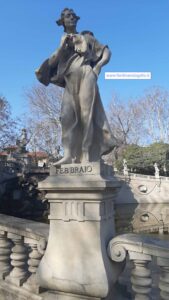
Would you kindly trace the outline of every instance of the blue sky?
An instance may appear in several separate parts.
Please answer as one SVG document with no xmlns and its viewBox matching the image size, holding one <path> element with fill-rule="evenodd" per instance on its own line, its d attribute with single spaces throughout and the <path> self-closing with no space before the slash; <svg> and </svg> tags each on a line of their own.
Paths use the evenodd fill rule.
<svg viewBox="0 0 169 300">
<path fill-rule="evenodd" d="M 57 26 L 55 22 L 58 18 L 62 9 L 66 7 L 73 8 L 77 14 L 81 17 L 78 24 L 78 32 L 87 29 L 93 31 L 97 39 L 102 43 L 108 45 L 112 53 L 111 61 L 103 68 L 99 78 L 99 85 L 102 99 L 105 106 L 109 103 L 114 92 L 120 95 L 125 101 L 131 97 L 133 98 L 141 95 L 146 88 L 156 85 L 159 85 L 168 90 L 169 86 L 169 19 L 168 15 L 169 7 L 169 0 L 84 0 L 8 0 L 0 0 L 0 38 L 1 42 L 0 51 L 0 94 L 2 94 L 7 98 L 11 105 L 14 115 L 19 115 L 26 110 L 26 106 L 23 94 L 23 89 L 30 87 L 37 82 L 33 71 L 57 48 L 63 31 L 62 28 Z M 117 72 L 115 71 L 138 72 L 148 71 L 152 72 L 152 80 L 104 80 L 104 72 Z"/>
</svg>

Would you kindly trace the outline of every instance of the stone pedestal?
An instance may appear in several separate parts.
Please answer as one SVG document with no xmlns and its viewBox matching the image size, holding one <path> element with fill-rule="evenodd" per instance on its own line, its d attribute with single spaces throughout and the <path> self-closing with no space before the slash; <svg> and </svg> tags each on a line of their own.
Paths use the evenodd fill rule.
<svg viewBox="0 0 169 300">
<path fill-rule="evenodd" d="M 76 299 L 109 299 L 114 300 L 112 292 L 114 283 L 117 279 L 122 267 L 120 264 L 113 263 L 108 257 L 107 252 L 107 245 L 114 235 L 114 198 L 119 187 L 119 184 L 109 170 L 109 167 L 100 163 L 89 163 L 85 165 L 79 164 L 63 165 L 59 170 L 52 166 L 49 178 L 44 181 L 39 183 L 39 189 L 48 191 L 46 197 L 50 204 L 50 228 L 48 244 L 45 254 L 38 268 L 38 277 L 41 287 L 54 291 L 59 294 L 59 299 L 67 299 L 65 294 L 73 294 Z"/>
</svg>

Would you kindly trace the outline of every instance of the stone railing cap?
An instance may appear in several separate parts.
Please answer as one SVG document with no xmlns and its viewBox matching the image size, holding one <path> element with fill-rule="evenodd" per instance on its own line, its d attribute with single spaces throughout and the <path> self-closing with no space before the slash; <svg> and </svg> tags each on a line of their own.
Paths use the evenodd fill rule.
<svg viewBox="0 0 169 300">
<path fill-rule="evenodd" d="M 42 223 L 29 220 L 25 219 L 17 218 L 12 216 L 8 216 L 3 214 L 0 214 L 0 230 L 16 234 L 29 238 L 31 238 L 36 240 L 40 240 L 42 238 L 48 239 L 49 229 L 49 225 L 47 224 Z"/>
<path fill-rule="evenodd" d="M 146 236 L 134 234 L 123 234 L 125 235 L 120 235 L 114 238 L 109 242 L 108 249 L 108 253 L 112 260 L 117 261 L 122 261 L 125 259 L 127 252 L 131 252 L 129 251 L 135 252 L 139 254 L 145 254 L 157 257 L 168 258 L 169 260 L 169 241 L 153 238 Z"/>
</svg>

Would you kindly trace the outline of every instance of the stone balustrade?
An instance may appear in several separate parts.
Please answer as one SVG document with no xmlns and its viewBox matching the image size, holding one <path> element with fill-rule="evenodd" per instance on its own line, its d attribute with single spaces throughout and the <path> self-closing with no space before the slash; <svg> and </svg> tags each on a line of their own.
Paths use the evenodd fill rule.
<svg viewBox="0 0 169 300">
<path fill-rule="evenodd" d="M 30 293 L 38 294 L 40 290 L 36 277 L 36 271 L 43 255 L 46 247 L 46 242 L 48 238 L 49 230 L 48 225 L 41 223 L 23 219 L 13 217 L 0 214 L 0 289 L 2 289 L 6 286 L 10 286 L 21 287 L 26 290 L 32 292 Z"/>
<path fill-rule="evenodd" d="M 127 259 L 132 262 L 131 279 L 130 278 L 132 288 L 134 295 L 134 300 L 145 300 L 152 299 L 152 270 L 150 264 L 153 260 L 159 268 L 160 271 L 157 280 L 161 298 L 159 299 L 168 300 L 169 298 L 169 242 L 161 240 L 134 234 L 126 234 L 115 237 L 111 240 L 108 246 L 108 252 L 109 256 L 113 261 L 117 262 L 121 262 Z M 160 298 L 156 295 L 153 299 L 157 300 Z"/>
<path fill-rule="evenodd" d="M 122 182 L 122 186 L 116 198 L 116 205 L 120 204 L 139 203 L 169 203 L 168 192 L 168 187 L 169 177 L 161 176 L 159 178 L 155 177 L 155 176 L 131 173 L 127 176 L 115 173 L 117 179 Z"/>
<path fill-rule="evenodd" d="M 17 218 L 0 214 L 0 298 L 2 295 L 2 300 L 20 300 L 18 299 L 27 300 L 43 300 L 48 299 L 48 291 L 42 290 L 38 283 L 36 272 L 46 247 L 46 243 L 49 233 L 49 229 L 47 224 Z M 161 299 L 165 300 L 169 299 L 169 242 L 134 234 L 126 234 L 115 237 L 109 242 L 108 249 L 108 254 L 112 261 L 119 263 L 119 267 L 123 261 L 128 260 L 132 264 L 130 282 L 135 300 L 144 300 L 153 299 L 157 300 Z M 158 289 L 161 298 L 157 295 L 152 298 L 154 286 L 152 266 L 151 265 L 152 261 L 155 262 L 159 270 L 159 275 L 156 279 L 158 283 Z M 123 299 L 133 299 L 131 294 L 130 296 Z M 126 277 L 129 276 L 128 272 Z M 8 291 L 10 292 L 8 296 Z"/>
</svg>

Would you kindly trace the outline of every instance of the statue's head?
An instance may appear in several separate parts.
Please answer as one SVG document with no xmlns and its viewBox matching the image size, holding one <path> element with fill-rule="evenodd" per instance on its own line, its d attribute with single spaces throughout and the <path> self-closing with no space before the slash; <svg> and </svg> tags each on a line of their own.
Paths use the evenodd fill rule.
<svg viewBox="0 0 169 300">
<path fill-rule="evenodd" d="M 73 10 L 74 9 L 65 8 L 61 13 L 60 19 L 55 22 L 60 26 L 62 25 L 64 27 L 64 31 L 66 31 L 66 29 L 72 27 L 76 27 L 77 22 L 80 18 L 81 17 L 77 16 Z"/>
</svg>

